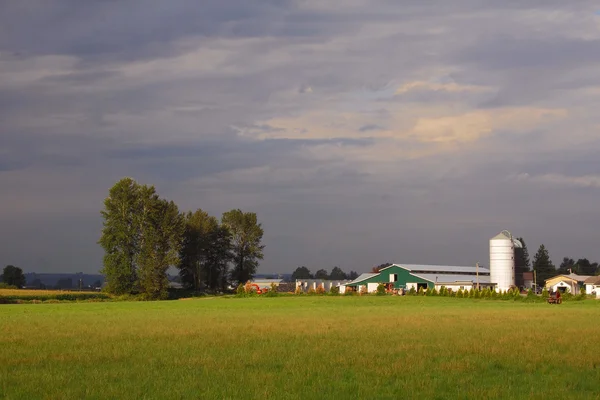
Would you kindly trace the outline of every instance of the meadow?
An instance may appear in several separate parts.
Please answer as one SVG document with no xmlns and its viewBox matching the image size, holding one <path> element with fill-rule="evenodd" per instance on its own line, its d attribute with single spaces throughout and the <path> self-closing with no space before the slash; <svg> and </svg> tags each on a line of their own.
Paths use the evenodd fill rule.
<svg viewBox="0 0 600 400">
<path fill-rule="evenodd" d="M 600 301 L 589 300 L 555 305 L 433 297 L 348 296 L 332 297 L 297 296 L 272 298 L 216 298 L 155 302 L 121 302 L 0 305 L 0 399 L 97 399 L 270 398 L 274 399 L 369 398 L 393 399 L 402 398 L 600 398 Z"/>
</svg>

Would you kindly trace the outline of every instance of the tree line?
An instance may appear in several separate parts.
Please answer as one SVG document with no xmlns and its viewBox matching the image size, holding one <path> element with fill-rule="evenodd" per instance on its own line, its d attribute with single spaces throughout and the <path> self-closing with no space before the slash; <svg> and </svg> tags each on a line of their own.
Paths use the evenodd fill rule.
<svg viewBox="0 0 600 400">
<path fill-rule="evenodd" d="M 5 266 L 1 275 L 0 276 L 0 282 L 6 286 L 20 288 L 26 285 L 26 278 L 21 268 L 10 265 Z"/>
<path fill-rule="evenodd" d="M 320 269 L 314 274 L 305 266 L 298 267 L 292 274 L 291 279 L 293 282 L 297 279 L 312 279 L 335 280 L 351 280 L 355 279 L 359 276 L 357 272 L 352 271 L 348 274 L 344 272 L 341 268 L 337 266 L 332 269 L 331 273 L 329 273 L 324 269 Z"/>
<path fill-rule="evenodd" d="M 159 196 L 153 186 L 141 185 L 131 178 L 123 178 L 110 189 L 102 210 L 103 228 L 99 243 L 104 250 L 102 274 L 106 277 L 106 291 L 115 294 L 140 294 L 149 299 L 163 299 L 167 297 L 169 283 L 166 271 L 172 266 L 178 268 L 182 283 L 186 288 L 193 289 L 225 290 L 230 283 L 236 284 L 243 283 L 252 278 L 263 256 L 262 238 L 264 233 L 255 213 L 243 211 L 236 209 L 223 213 L 220 220 L 202 210 L 180 212 L 176 204 Z"/>
<path fill-rule="evenodd" d="M 571 273 L 587 276 L 600 275 L 600 264 L 597 262 L 590 262 L 587 258 L 582 258 L 575 260 L 569 257 L 564 257 L 558 269 L 551 260 L 548 249 L 542 243 L 534 256 L 532 264 L 530 261 L 527 246 L 523 238 L 519 236 L 518 240 L 523 244 L 523 248 L 515 248 L 515 269 L 517 282 L 517 286 L 522 286 L 522 273 L 530 271 L 535 271 L 538 286 L 544 286 L 544 281 L 556 275 L 567 275 Z"/>
</svg>

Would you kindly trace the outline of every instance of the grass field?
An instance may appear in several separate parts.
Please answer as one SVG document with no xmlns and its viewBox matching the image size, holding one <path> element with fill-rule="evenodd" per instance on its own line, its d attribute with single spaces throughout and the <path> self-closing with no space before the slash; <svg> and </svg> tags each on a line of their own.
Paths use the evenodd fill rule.
<svg viewBox="0 0 600 400">
<path fill-rule="evenodd" d="M 49 290 L 33 289 L 35 290 L 27 289 L 0 289 L 0 296 L 34 296 L 53 295 L 60 294 L 83 293 L 96 293 L 94 292 L 81 292 L 75 291 L 53 290 Z"/>
<path fill-rule="evenodd" d="M 569 302 L 558 306 L 464 299 L 411 297 L 298 297 L 278 298 L 211 298 L 183 301 L 0 305 L 0 399 L 76 399 L 113 398 L 117 399 L 248 398 L 299 399 L 316 398 L 577 398 L 600 399 L 600 301 Z"/>
</svg>

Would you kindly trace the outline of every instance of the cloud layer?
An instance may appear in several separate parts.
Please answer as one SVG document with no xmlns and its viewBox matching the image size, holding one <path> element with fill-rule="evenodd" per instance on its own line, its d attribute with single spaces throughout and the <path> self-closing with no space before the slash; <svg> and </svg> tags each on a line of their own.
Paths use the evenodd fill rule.
<svg viewBox="0 0 600 400">
<path fill-rule="evenodd" d="M 0 208 L 2 264 L 12 263 L 30 271 L 97 271 L 101 265 L 99 210 L 110 186 L 122 176 L 132 176 L 141 182 L 155 184 L 159 192 L 186 209 L 203 208 L 216 216 L 233 207 L 256 211 L 266 230 L 264 272 L 288 272 L 300 265 L 329 269 L 335 265 L 360 271 L 386 261 L 456 264 L 487 263 L 487 239 L 505 228 L 526 239 L 532 254 L 540 243 L 545 243 L 555 261 L 564 256 L 599 259 L 597 199 L 600 194 L 600 118 L 596 115 L 600 100 L 600 18 L 592 1 L 458 1 L 446 2 L 350 0 L 343 4 L 312 0 L 231 2 L 175 0 L 164 2 L 46 0 L 37 2 L 10 2 L 0 6 Z"/>
</svg>

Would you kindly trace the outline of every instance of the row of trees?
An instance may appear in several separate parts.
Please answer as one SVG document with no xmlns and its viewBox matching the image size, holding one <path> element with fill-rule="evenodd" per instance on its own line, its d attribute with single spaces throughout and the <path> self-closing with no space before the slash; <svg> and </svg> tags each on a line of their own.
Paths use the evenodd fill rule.
<svg viewBox="0 0 600 400">
<path fill-rule="evenodd" d="M 104 208 L 101 212 L 103 223 L 102 235 L 99 241 L 105 252 L 102 273 L 106 276 L 107 291 L 116 294 L 132 294 L 139 293 L 150 299 L 166 298 L 169 283 L 167 273 L 170 266 L 179 268 L 182 283 L 188 288 L 197 289 L 204 287 L 223 290 L 229 282 L 240 283 L 252 278 L 263 255 L 263 230 L 254 213 L 244 212 L 238 209 L 224 213 L 220 221 L 200 209 L 193 212 L 180 212 L 176 204 L 160 197 L 153 186 L 142 185 L 130 178 L 123 178 L 113 186 L 104 202 Z M 232 262 L 233 270 L 228 269 Z"/>
<path fill-rule="evenodd" d="M 349 279 L 351 280 L 355 279 L 359 276 L 357 272 L 352 271 L 348 274 L 343 271 L 342 269 L 337 266 L 332 269 L 331 273 L 329 273 L 324 269 L 319 269 L 314 275 L 306 266 L 302 266 L 297 268 L 292 274 L 291 280 L 294 281 L 297 279 L 313 279 L 336 280 L 345 280 Z"/>
<path fill-rule="evenodd" d="M 515 269 L 517 282 L 517 286 L 523 286 L 522 273 L 533 270 L 536 274 L 536 279 L 539 286 L 543 286 L 543 282 L 547 279 L 559 274 L 568 274 L 572 273 L 585 276 L 590 275 L 600 275 L 600 264 L 596 262 L 590 262 L 587 258 L 582 258 L 575 260 L 569 257 L 564 257 L 558 268 L 552 262 L 548 251 L 544 244 L 540 245 L 530 265 L 530 261 L 527 246 L 523 238 L 519 236 L 518 240 L 523 244 L 523 248 L 515 248 Z"/>
</svg>

